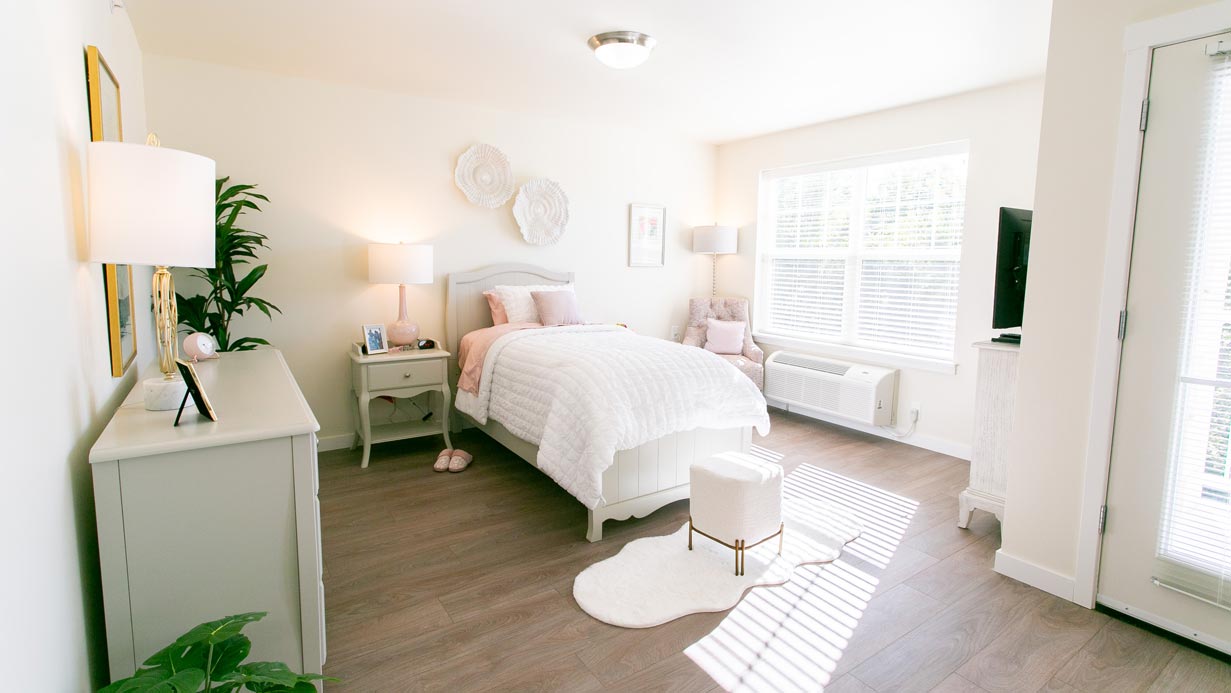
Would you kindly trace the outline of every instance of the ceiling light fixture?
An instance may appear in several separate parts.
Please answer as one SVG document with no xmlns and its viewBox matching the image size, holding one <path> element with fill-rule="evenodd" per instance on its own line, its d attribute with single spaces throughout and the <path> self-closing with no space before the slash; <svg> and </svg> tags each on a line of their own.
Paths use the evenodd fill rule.
<svg viewBox="0 0 1231 693">
<path fill-rule="evenodd" d="M 656 43 L 654 38 L 644 33 L 633 31 L 612 31 L 598 34 L 588 39 L 588 44 L 598 60 L 609 67 L 616 69 L 626 69 L 636 67 L 647 60 Z"/>
</svg>

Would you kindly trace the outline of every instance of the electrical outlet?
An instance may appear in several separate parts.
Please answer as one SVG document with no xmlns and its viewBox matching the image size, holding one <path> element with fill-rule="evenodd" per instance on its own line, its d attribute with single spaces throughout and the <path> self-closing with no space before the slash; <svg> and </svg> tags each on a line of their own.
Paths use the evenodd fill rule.
<svg viewBox="0 0 1231 693">
<path fill-rule="evenodd" d="M 671 340 L 678 342 L 681 340 L 681 332 L 682 328 L 678 325 L 673 325 L 671 328 Z"/>
<path fill-rule="evenodd" d="M 917 422 L 919 418 L 921 408 L 918 402 L 913 402 L 910 407 L 910 416 L 912 422 Z"/>
</svg>

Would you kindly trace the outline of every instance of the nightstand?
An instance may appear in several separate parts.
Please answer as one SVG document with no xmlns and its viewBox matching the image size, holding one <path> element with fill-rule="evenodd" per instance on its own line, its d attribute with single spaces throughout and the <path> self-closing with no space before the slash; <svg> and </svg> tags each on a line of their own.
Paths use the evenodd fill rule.
<svg viewBox="0 0 1231 693">
<path fill-rule="evenodd" d="M 435 435 L 443 435 L 446 448 L 451 448 L 448 420 L 451 403 L 451 392 L 447 382 L 447 371 L 450 352 L 440 349 L 404 351 L 386 354 L 362 355 L 359 344 L 353 344 L 350 352 L 352 388 L 355 398 L 357 416 L 354 449 L 362 441 L 363 446 L 362 469 L 368 466 L 372 444 Z M 405 398 L 414 397 L 426 392 L 436 393 L 432 407 L 433 415 L 426 421 L 411 421 L 372 425 L 369 410 L 371 400 L 380 397 Z"/>
</svg>

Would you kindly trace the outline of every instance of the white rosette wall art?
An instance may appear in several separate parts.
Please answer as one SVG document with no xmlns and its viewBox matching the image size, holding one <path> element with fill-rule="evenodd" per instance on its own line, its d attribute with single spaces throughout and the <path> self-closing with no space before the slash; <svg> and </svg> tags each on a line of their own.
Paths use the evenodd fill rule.
<svg viewBox="0 0 1231 693">
<path fill-rule="evenodd" d="M 514 188 L 510 166 L 506 155 L 495 147 L 485 144 L 474 144 L 459 157 L 455 171 L 455 183 L 471 203 L 482 207 L 495 209 L 505 204 L 512 195 Z"/>
<path fill-rule="evenodd" d="M 569 220 L 568 199 L 559 184 L 549 179 L 538 178 L 530 180 L 521 186 L 513 206 L 513 214 L 527 243 L 538 245 L 551 245 L 557 242 L 563 233 Z"/>
</svg>

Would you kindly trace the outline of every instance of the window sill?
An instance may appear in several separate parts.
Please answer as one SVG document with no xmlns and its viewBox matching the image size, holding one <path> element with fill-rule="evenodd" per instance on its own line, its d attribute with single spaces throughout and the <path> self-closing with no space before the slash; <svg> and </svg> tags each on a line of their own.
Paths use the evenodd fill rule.
<svg viewBox="0 0 1231 693">
<path fill-rule="evenodd" d="M 798 350 L 805 353 L 872 364 L 887 367 L 954 375 L 958 365 L 952 361 L 889 352 L 848 345 L 806 340 L 789 337 L 754 332 L 753 337 L 756 342 L 788 350 Z"/>
</svg>

